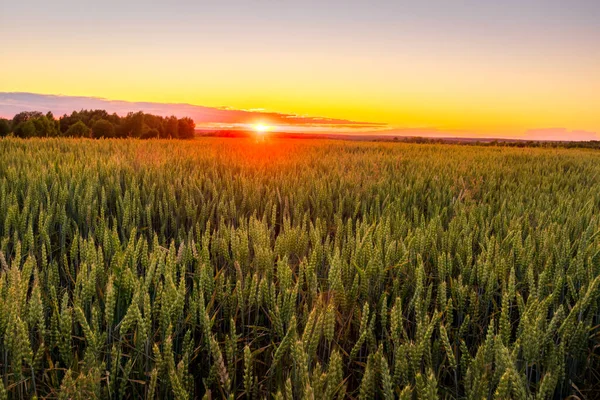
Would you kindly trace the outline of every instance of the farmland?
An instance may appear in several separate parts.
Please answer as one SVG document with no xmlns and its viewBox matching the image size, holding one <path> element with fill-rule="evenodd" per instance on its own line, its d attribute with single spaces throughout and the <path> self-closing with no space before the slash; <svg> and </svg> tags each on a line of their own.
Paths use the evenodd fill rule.
<svg viewBox="0 0 600 400">
<path fill-rule="evenodd" d="M 433 399 L 437 398 L 504 399 L 591 397 L 600 387 L 600 154 L 593 150 L 513 148 L 397 143 L 363 143 L 317 140 L 276 140 L 259 144 L 247 139 L 206 138 L 183 142 L 163 140 L 5 139 L 0 145 L 0 398 L 212 398 Z"/>
</svg>

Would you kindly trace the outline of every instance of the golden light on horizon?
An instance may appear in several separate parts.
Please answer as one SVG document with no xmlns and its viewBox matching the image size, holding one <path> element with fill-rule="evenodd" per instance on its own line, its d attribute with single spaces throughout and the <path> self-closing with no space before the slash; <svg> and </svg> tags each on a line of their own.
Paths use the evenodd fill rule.
<svg viewBox="0 0 600 400">
<path fill-rule="evenodd" d="M 256 133 L 261 135 L 266 133 L 272 128 L 268 125 L 264 124 L 255 124 L 254 126 L 253 124 L 253 129 Z"/>
</svg>

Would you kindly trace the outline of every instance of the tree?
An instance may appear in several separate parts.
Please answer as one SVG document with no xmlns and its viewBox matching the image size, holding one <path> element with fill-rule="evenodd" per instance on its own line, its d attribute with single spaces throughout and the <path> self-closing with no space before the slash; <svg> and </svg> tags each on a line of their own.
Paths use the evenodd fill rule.
<svg viewBox="0 0 600 400">
<path fill-rule="evenodd" d="M 147 129 L 141 137 L 141 139 L 145 139 L 158 138 L 160 134 L 159 135 L 159 130 L 155 128 L 149 128 L 151 129 Z"/>
<path fill-rule="evenodd" d="M 147 136 L 149 131 L 155 132 L 152 130 L 156 130 L 159 134 L 163 133 L 161 131 L 163 127 L 163 117 L 155 115 L 149 114 L 145 114 L 144 120 L 145 126 L 145 130 L 143 136 L 143 138 Z"/>
<path fill-rule="evenodd" d="M 13 127 L 15 127 L 19 124 L 27 121 L 34 118 L 38 118 L 43 116 L 42 112 L 36 111 L 24 111 L 17 114 L 13 117 Z"/>
<path fill-rule="evenodd" d="M 91 130 L 90 129 L 86 124 L 81 121 L 77 121 L 75 124 L 71 125 L 65 133 L 65 136 L 74 137 L 90 137 Z"/>
<path fill-rule="evenodd" d="M 115 128 L 113 124 L 108 121 L 103 119 L 100 119 L 93 123 L 92 130 L 92 136 L 95 138 L 111 138 L 115 136 Z"/>
<path fill-rule="evenodd" d="M 168 137 L 177 138 L 178 136 L 178 130 L 179 124 L 178 119 L 174 116 L 170 116 L 172 117 L 169 117 L 165 120 L 164 137 Z"/>
<path fill-rule="evenodd" d="M 0 118 L 0 137 L 3 137 L 8 135 L 11 131 L 9 121 L 5 119 Z"/>
<path fill-rule="evenodd" d="M 27 121 L 19 123 L 14 129 L 14 132 L 15 136 L 22 138 L 28 138 L 36 136 L 36 128 L 34 124 L 31 120 L 27 120 Z"/>
<path fill-rule="evenodd" d="M 106 120 L 110 122 L 114 125 L 119 125 L 120 121 L 120 117 L 116 114 L 111 115 L 105 110 L 97 109 L 95 110 L 86 110 L 74 111 L 69 115 L 63 115 L 60 119 L 60 130 L 64 133 L 68 130 L 70 126 L 80 121 L 84 123 L 89 127 L 93 126 L 96 121 L 102 119 Z"/>
<path fill-rule="evenodd" d="M 16 114 L 12 120 L 0 120 L 0 136 L 5 136 L 12 131 L 17 137 L 50 137 L 57 136 L 106 138 L 123 137 L 132 137 L 144 139 L 157 138 L 171 138 L 190 139 L 195 136 L 195 123 L 191 118 L 187 117 L 179 119 L 175 116 L 165 117 L 145 113 L 141 111 L 128 113 L 126 117 L 121 117 L 115 113 L 110 114 L 105 110 L 83 110 L 73 111 L 70 115 L 64 114 L 59 119 L 55 118 L 52 112 L 43 113 L 38 111 L 26 111 Z"/>
<path fill-rule="evenodd" d="M 143 135 L 144 131 L 144 120 L 145 116 L 143 112 L 140 111 L 135 113 L 131 112 L 122 120 L 121 125 L 121 136 L 126 137 L 132 137 L 139 138 Z"/>
<path fill-rule="evenodd" d="M 55 120 L 51 119 L 44 115 L 30 119 L 29 121 L 33 122 L 36 131 L 35 136 L 42 137 L 51 137 L 58 136 L 58 127 Z"/>
<path fill-rule="evenodd" d="M 193 120 L 190 118 L 186 117 L 181 119 L 178 122 L 178 137 L 182 139 L 190 139 L 194 137 L 195 129 L 195 124 Z"/>
</svg>

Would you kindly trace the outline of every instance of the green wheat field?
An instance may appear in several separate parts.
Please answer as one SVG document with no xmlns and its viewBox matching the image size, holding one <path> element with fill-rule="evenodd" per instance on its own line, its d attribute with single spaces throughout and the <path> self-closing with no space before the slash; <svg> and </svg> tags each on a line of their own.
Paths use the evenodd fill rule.
<svg viewBox="0 0 600 400">
<path fill-rule="evenodd" d="M 207 138 L 184 142 L 163 140 L 7 139 L 0 142 L 0 399 L 171 399 L 525 399 L 596 398 L 600 385 L 600 153 L 591 150 L 278 139 L 261 143 L 243 139 Z"/>
</svg>

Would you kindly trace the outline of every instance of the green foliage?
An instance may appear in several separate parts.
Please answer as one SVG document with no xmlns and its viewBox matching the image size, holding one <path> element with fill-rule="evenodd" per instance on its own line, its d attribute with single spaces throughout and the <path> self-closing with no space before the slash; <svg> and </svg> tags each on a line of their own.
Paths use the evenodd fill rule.
<svg viewBox="0 0 600 400">
<path fill-rule="evenodd" d="M 183 118 L 179 119 L 178 124 L 178 133 L 177 137 L 181 138 L 182 139 L 190 139 L 194 137 L 195 128 L 195 124 L 193 120 L 190 118 L 185 117 L 187 118 Z"/>
<path fill-rule="evenodd" d="M 0 137 L 2 137 L 6 136 L 11 132 L 11 128 L 10 123 L 8 120 L 1 118 L 0 119 Z"/>
<path fill-rule="evenodd" d="M 15 136 L 22 138 L 29 138 L 37 136 L 37 132 L 36 127 L 32 120 L 27 120 L 19 123 L 15 126 L 14 131 Z"/>
<path fill-rule="evenodd" d="M 14 135 L 22 138 L 41 137 L 51 137 L 58 136 L 58 125 L 51 113 L 44 115 L 38 112 L 24 112 L 16 115 L 13 119 Z"/>
<path fill-rule="evenodd" d="M 49 114 L 36 118 L 30 119 L 29 121 L 33 122 L 36 131 L 35 136 L 40 137 L 54 137 L 59 135 L 58 126 L 57 122 L 54 118 L 51 113 L 47 113 Z"/>
<path fill-rule="evenodd" d="M 97 119 L 93 124 L 91 129 L 92 137 L 97 138 L 111 138 L 115 137 L 115 129 L 114 125 L 110 122 L 104 119 Z"/>
<path fill-rule="evenodd" d="M 145 117 L 144 113 L 140 111 L 135 113 L 131 112 L 125 117 L 121 119 L 121 123 L 119 127 L 121 137 L 128 137 L 139 138 L 143 135 L 145 122 L 144 124 Z"/>
<path fill-rule="evenodd" d="M 191 142 L 119 140 L 3 139 L 0 147 L 0 398 L 125 398 L 339 399 L 536 398 L 595 397 L 600 367 L 600 164 L 596 152 L 580 150 L 287 140 L 256 143 L 249 140 L 202 139 Z M 178 119 L 143 116 L 151 135 L 181 137 Z M 112 116 L 95 111 L 69 123 L 67 132 L 105 121 L 113 127 Z M 25 114 L 17 117 L 19 129 L 38 133 L 34 120 L 56 121 L 52 115 Z"/>
<path fill-rule="evenodd" d="M 77 121 L 77 122 L 69 127 L 65 134 L 66 136 L 73 137 L 89 137 L 91 132 L 89 128 L 81 121 Z"/>
<path fill-rule="evenodd" d="M 130 112 L 127 116 L 121 117 L 116 114 L 110 114 L 104 110 L 82 110 L 73 112 L 69 115 L 65 114 L 57 120 L 50 111 L 45 115 L 37 111 L 22 112 L 15 115 L 10 125 L 7 120 L 0 119 L 0 137 L 7 136 L 11 131 L 11 124 L 14 131 L 15 136 L 22 138 L 63 136 L 64 137 L 123 138 L 131 137 L 144 139 L 161 138 L 169 138 L 192 139 L 195 135 L 195 122 L 190 118 L 186 117 L 179 119 L 173 116 L 167 118 L 142 112 Z"/>
<path fill-rule="evenodd" d="M 44 116 L 42 112 L 36 111 L 24 111 L 19 113 L 14 116 L 12 121 L 13 127 L 14 127 L 21 123 L 26 122 L 26 121 Z"/>
<path fill-rule="evenodd" d="M 167 138 L 175 138 L 179 137 L 179 131 L 178 133 L 179 126 L 179 122 L 177 118 L 178 117 L 172 116 L 171 117 L 167 117 L 165 120 L 164 127 L 164 137 Z"/>
</svg>

